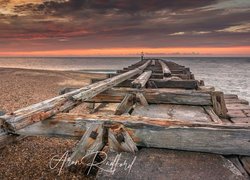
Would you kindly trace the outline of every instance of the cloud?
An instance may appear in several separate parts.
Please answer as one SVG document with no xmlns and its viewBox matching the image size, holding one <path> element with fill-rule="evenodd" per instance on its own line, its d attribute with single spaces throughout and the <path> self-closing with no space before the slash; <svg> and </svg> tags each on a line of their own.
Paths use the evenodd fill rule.
<svg viewBox="0 0 250 180">
<path fill-rule="evenodd" d="M 235 26 L 231 26 L 217 31 L 220 32 L 225 32 L 240 33 L 246 33 L 250 32 L 250 23 L 246 23 L 246 24 L 237 25 Z"/>
<path fill-rule="evenodd" d="M 184 32 L 178 32 L 169 34 L 171 36 L 177 36 L 187 34 Z"/>
<path fill-rule="evenodd" d="M 179 0 L 175 1 L 161 0 L 76 0 L 5 0 L 3 4 L 0 8 L 0 44 L 5 44 L 6 48 L 23 48 L 29 45 L 31 49 L 53 49 L 76 48 L 97 48 L 130 47 L 147 47 L 156 48 L 169 46 L 173 47 L 184 46 L 190 47 L 237 46 L 249 46 L 250 44 L 247 38 L 250 34 L 249 30 L 250 8 L 245 0 L 238 0 L 236 4 L 232 3 L 237 1 L 212 0 Z M 238 5 L 241 1 L 245 3 L 244 7 Z M 29 43 L 33 43 L 32 48 Z"/>
</svg>

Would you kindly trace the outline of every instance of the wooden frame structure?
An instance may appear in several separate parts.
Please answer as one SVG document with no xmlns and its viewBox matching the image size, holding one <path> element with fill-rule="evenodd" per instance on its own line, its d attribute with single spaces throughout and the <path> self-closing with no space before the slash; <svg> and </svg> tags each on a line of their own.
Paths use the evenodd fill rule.
<svg viewBox="0 0 250 180">
<path fill-rule="evenodd" d="M 172 149 L 206 152 L 224 154 L 232 154 L 244 156 L 250 156 L 250 127 L 248 123 L 250 117 L 244 115 L 244 120 L 237 122 L 237 116 L 230 116 L 227 109 L 227 104 L 233 105 L 233 103 L 244 105 L 242 112 L 246 110 L 250 111 L 250 107 L 246 105 L 248 102 L 238 99 L 232 95 L 227 95 L 208 87 L 204 86 L 204 82 L 195 80 L 193 75 L 188 68 L 179 65 L 175 63 L 158 59 L 145 59 L 119 71 L 114 75 L 107 74 L 108 79 L 93 79 L 92 84 L 78 89 L 68 88 L 62 91 L 60 96 L 44 101 L 2 116 L 0 116 L 0 145 L 3 146 L 9 142 L 21 136 L 42 136 L 72 138 L 80 140 L 70 158 L 70 162 L 75 162 L 80 158 L 91 152 L 102 150 L 107 144 L 111 150 L 118 151 L 136 152 L 138 146 L 145 147 L 167 148 Z M 209 121 L 201 122 L 194 120 L 187 121 L 180 118 L 164 118 L 143 116 L 143 114 L 133 115 L 132 111 L 138 107 L 149 107 L 160 104 L 166 107 L 171 106 L 172 111 L 181 108 L 189 107 L 196 108 L 201 108 L 204 114 Z M 88 103 L 119 103 L 113 115 L 91 114 L 71 114 L 67 112 L 83 102 Z M 72 164 L 68 162 L 68 167 Z"/>
</svg>

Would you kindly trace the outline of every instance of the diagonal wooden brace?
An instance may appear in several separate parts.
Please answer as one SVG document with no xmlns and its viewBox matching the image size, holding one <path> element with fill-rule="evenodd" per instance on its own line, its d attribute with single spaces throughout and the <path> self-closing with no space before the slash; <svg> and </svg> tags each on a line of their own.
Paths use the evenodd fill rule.
<svg viewBox="0 0 250 180">
<path fill-rule="evenodd" d="M 108 135 L 108 140 L 109 148 L 111 151 L 122 152 L 129 152 L 134 153 L 139 150 L 137 148 L 137 147 L 133 140 L 129 134 L 124 128 L 123 125 L 119 125 L 119 126 L 109 128 Z"/>
<path fill-rule="evenodd" d="M 68 161 L 67 166 L 74 165 L 72 164 L 76 165 L 83 162 L 83 161 L 87 163 L 91 160 L 93 160 L 94 157 L 98 151 L 102 150 L 105 145 L 104 134 L 105 134 L 105 130 L 102 123 L 98 123 L 100 124 L 92 124 L 87 130 L 75 148 L 74 152 L 73 152 Z"/>
</svg>

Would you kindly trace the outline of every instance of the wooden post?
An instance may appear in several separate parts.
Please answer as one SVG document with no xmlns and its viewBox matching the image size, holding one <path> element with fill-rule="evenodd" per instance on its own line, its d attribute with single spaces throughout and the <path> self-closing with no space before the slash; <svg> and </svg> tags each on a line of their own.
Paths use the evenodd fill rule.
<svg viewBox="0 0 250 180">
<path fill-rule="evenodd" d="M 147 71 L 143 73 L 131 83 L 133 88 L 137 88 L 139 89 L 144 87 L 149 79 L 152 73 L 152 71 Z"/>
</svg>

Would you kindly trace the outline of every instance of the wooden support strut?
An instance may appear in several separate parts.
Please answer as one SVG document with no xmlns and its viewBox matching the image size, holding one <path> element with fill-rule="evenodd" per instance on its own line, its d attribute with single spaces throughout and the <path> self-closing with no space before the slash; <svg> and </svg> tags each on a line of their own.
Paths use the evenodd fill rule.
<svg viewBox="0 0 250 180">
<path fill-rule="evenodd" d="M 102 123 L 95 123 L 97 124 L 92 124 L 85 132 L 81 139 L 78 143 L 76 147 L 75 146 L 74 151 L 70 157 L 67 163 L 67 166 L 76 165 L 78 164 L 80 159 L 84 160 L 84 162 L 88 162 L 88 161 L 93 159 L 93 157 L 95 154 L 95 152 L 99 151 L 105 146 L 104 137 L 105 130 Z"/>
<path fill-rule="evenodd" d="M 126 94 L 124 98 L 118 106 L 115 112 L 115 115 L 121 115 L 125 113 L 129 113 L 132 108 L 133 108 L 135 95 L 130 93 L 129 93 L 127 94 Z"/>
<path fill-rule="evenodd" d="M 82 101 L 92 98 L 98 94 L 118 84 L 127 79 L 131 78 L 137 74 L 141 74 L 146 67 L 152 62 L 150 61 L 145 61 L 141 66 L 125 73 L 116 76 L 87 86 L 65 94 L 30 106 L 23 108 L 12 113 L 0 117 L 3 120 L 5 128 L 11 131 L 15 131 L 22 128 L 34 123 L 48 118 L 60 112 L 64 112 L 69 110 L 82 103 Z"/>
</svg>

